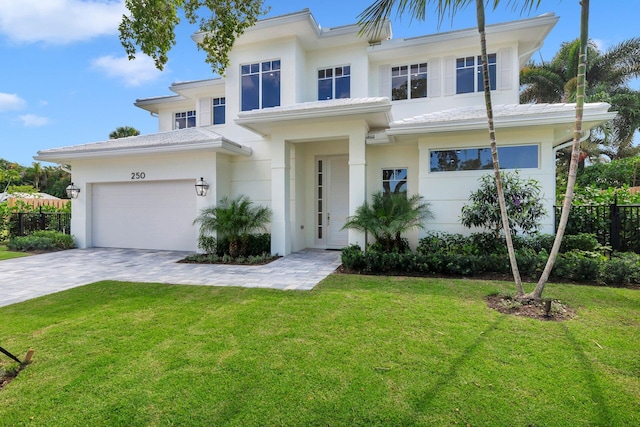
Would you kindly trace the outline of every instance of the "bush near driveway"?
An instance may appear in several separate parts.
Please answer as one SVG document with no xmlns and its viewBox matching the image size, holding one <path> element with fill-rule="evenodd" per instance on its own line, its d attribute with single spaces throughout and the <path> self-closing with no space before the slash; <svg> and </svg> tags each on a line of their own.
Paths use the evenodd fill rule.
<svg viewBox="0 0 640 427">
<path fill-rule="evenodd" d="M 26 236 L 12 237 L 8 242 L 7 247 L 12 250 L 25 252 L 30 251 L 53 251 L 70 249 L 75 247 L 73 236 L 54 231 L 37 231 Z"/>
</svg>

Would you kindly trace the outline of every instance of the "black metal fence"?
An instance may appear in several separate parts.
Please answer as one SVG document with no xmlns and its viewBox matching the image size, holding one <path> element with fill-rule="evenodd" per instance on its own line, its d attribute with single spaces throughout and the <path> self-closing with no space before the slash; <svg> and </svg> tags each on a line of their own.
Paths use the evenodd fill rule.
<svg viewBox="0 0 640 427">
<path fill-rule="evenodd" d="M 615 203 L 608 205 L 594 205 L 572 206 L 565 234 L 591 233 L 596 236 L 600 244 L 608 246 L 617 251 L 624 252 L 633 252 L 640 253 L 640 205 L 620 205 Z M 555 206 L 555 223 L 557 228 L 562 207 Z"/>
<path fill-rule="evenodd" d="M 23 236 L 41 230 L 51 230 L 61 232 L 66 234 L 70 234 L 70 226 L 71 214 L 67 212 L 43 212 L 41 207 L 39 211 L 24 213 L 14 213 L 11 218 L 9 228 L 10 235 L 15 236 Z"/>
</svg>

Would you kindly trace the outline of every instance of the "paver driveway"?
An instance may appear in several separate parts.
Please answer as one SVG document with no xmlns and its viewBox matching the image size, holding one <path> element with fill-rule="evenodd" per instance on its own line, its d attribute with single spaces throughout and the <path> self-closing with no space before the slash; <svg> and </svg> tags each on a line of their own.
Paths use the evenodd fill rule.
<svg viewBox="0 0 640 427">
<path fill-rule="evenodd" d="M 199 285 L 271 288 L 285 290 L 310 290 L 320 281 L 335 270 L 340 264 L 340 251 L 306 250 L 294 253 L 263 266 L 247 266 L 191 264 L 176 263 L 190 253 L 184 252 L 129 249 L 92 248 L 70 250 L 0 261 L 0 307 L 102 280 L 112 280 L 142 282 Z"/>
</svg>

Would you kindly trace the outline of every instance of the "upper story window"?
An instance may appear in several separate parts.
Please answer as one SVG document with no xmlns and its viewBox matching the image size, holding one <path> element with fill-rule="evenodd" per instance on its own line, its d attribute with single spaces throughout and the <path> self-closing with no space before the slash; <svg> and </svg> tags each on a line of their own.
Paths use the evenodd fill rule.
<svg viewBox="0 0 640 427">
<path fill-rule="evenodd" d="M 322 69 L 318 70 L 318 100 L 323 100 L 347 98 L 350 98 L 350 66 L 342 66 L 338 67 Z"/>
<path fill-rule="evenodd" d="M 242 111 L 280 106 L 280 60 L 274 60 L 265 62 L 243 65 L 241 67 L 241 107 Z"/>
<path fill-rule="evenodd" d="M 382 176 L 383 194 L 389 194 L 394 193 L 407 194 L 407 168 L 395 168 L 391 169 L 382 169 Z"/>
<path fill-rule="evenodd" d="M 434 150 L 430 151 L 430 172 L 436 172 L 474 170 L 489 170 L 493 168 L 491 152 L 491 148 L 470 148 L 468 149 L 446 150 Z M 501 169 L 513 169 L 538 168 L 539 164 L 538 145 L 522 145 L 520 146 L 504 146 L 498 147 L 499 162 Z"/>
<path fill-rule="evenodd" d="M 483 92 L 483 87 L 482 64 L 481 56 L 471 56 L 456 59 L 456 94 L 476 92 Z M 488 54 L 489 76 L 491 90 L 496 90 L 496 54 Z"/>
<path fill-rule="evenodd" d="M 224 96 L 220 98 L 213 98 L 213 125 L 221 124 L 225 124 L 225 110 L 226 100 Z"/>
<path fill-rule="evenodd" d="M 179 129 L 195 127 L 196 125 L 196 110 L 190 111 L 175 113 L 174 129 Z"/>
<path fill-rule="evenodd" d="M 393 67 L 391 68 L 392 100 L 401 100 L 422 98 L 427 97 L 427 63 L 409 65 Z"/>
</svg>

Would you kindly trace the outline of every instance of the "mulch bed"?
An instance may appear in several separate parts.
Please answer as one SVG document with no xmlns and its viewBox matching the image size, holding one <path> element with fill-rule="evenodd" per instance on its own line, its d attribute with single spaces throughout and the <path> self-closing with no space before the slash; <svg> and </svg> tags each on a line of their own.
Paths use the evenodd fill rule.
<svg viewBox="0 0 640 427">
<path fill-rule="evenodd" d="M 563 321 L 571 319 L 575 316 L 575 311 L 558 300 L 550 300 L 550 310 L 548 314 L 545 306 L 546 301 L 532 302 L 520 302 L 510 296 L 498 295 L 487 296 L 487 306 L 501 313 L 548 321 Z"/>
</svg>

